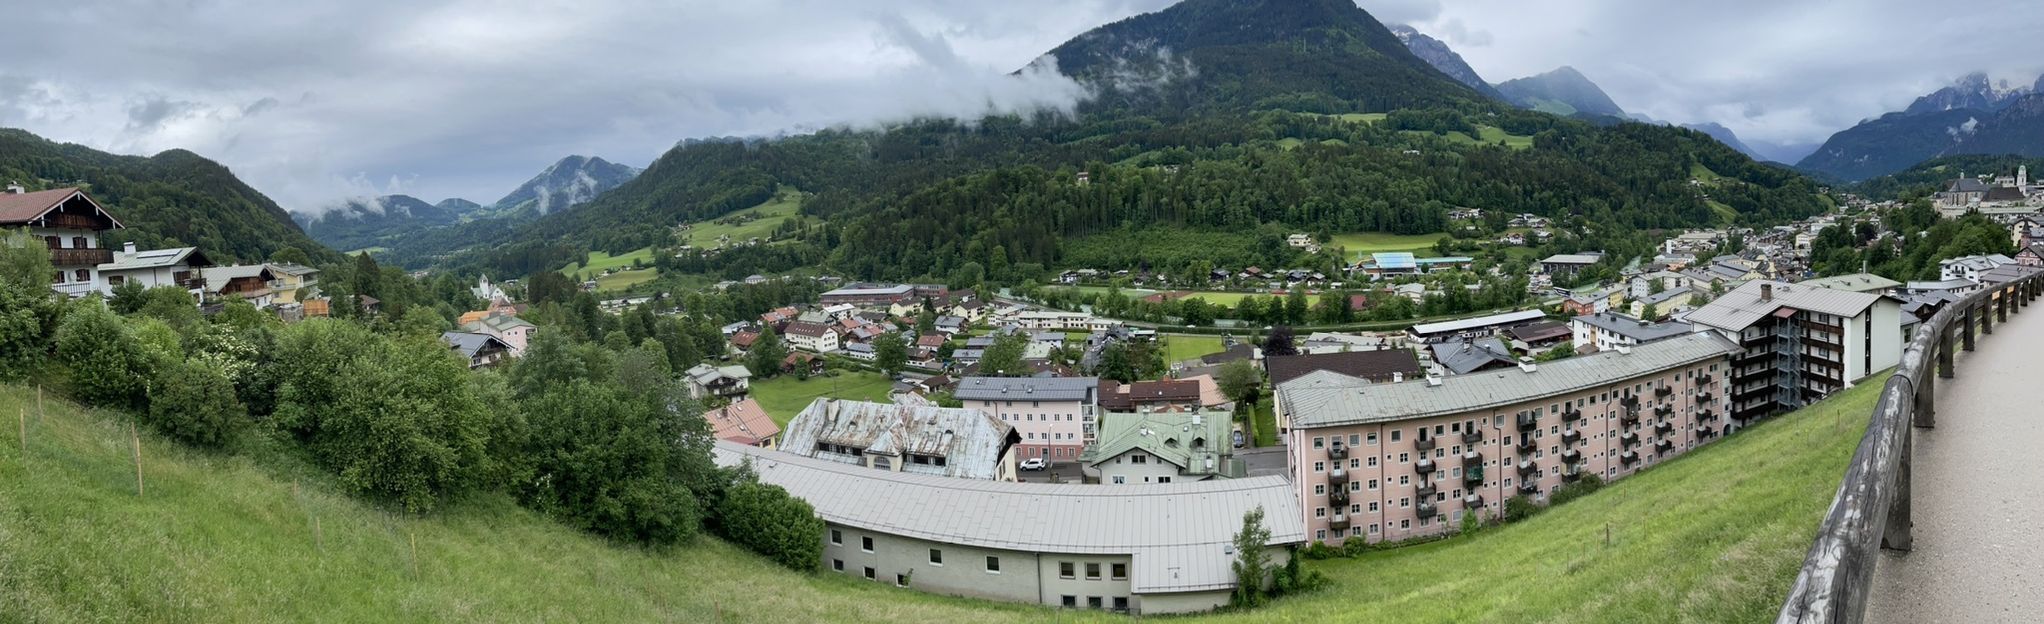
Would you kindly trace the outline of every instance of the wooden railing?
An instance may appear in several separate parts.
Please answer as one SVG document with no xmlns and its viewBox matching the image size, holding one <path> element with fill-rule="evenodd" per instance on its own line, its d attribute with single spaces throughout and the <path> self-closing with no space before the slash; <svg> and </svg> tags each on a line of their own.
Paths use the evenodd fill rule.
<svg viewBox="0 0 2044 624">
<path fill-rule="evenodd" d="M 1955 373 L 1953 362 L 1954 332 L 1963 350 L 1973 351 L 1978 334 L 1991 336 L 1994 325 L 2031 304 L 2044 292 L 2044 273 L 1987 288 L 1948 305 L 1917 329 L 1898 366 L 1883 388 L 1867 428 L 1821 527 L 1778 617 L 1778 623 L 1861 623 L 1869 596 L 1869 586 L 1881 548 L 1906 551 L 1911 548 L 1910 462 L 1914 427 L 1931 428 L 1935 423 L 1935 387 L 1937 378 L 1951 379 Z"/>
</svg>

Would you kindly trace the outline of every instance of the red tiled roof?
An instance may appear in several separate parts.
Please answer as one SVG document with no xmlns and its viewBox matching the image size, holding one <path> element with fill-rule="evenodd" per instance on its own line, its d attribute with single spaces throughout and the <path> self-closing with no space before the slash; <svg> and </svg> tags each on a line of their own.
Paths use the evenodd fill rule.
<svg viewBox="0 0 2044 624">
<path fill-rule="evenodd" d="M 750 445 L 756 445 L 779 434 L 781 430 L 753 398 L 748 397 L 704 414 L 713 429 L 713 435 L 719 439 Z"/>
<path fill-rule="evenodd" d="M 750 331 L 742 331 L 734 334 L 730 339 L 731 343 L 735 346 L 741 349 L 748 349 L 760 336 L 759 332 Z"/>
</svg>

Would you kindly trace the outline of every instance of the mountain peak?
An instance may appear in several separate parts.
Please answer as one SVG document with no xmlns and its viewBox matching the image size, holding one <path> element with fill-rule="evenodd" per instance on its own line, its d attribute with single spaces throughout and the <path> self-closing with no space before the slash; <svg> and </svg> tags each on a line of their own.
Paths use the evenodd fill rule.
<svg viewBox="0 0 2044 624">
<path fill-rule="evenodd" d="M 546 214 L 589 201 L 598 195 L 636 176 L 640 170 L 636 168 L 609 162 L 599 157 L 571 155 L 557 161 L 494 204 L 491 209 L 500 213 L 514 213 L 529 208 L 538 214 Z"/>
<path fill-rule="evenodd" d="M 2036 85 L 2012 85 L 2006 80 L 1994 81 L 1984 72 L 1974 71 L 1960 77 L 1947 86 L 1917 99 L 1902 112 L 1909 115 L 1918 115 L 1936 112 L 1961 109 L 1974 109 L 1991 112 L 1999 110 L 2020 98 L 2044 88 L 2044 77 L 2040 77 Z"/>
<path fill-rule="evenodd" d="M 1409 51 L 1403 41 L 1351 0 L 1186 0 L 1160 11 L 1139 15 L 1090 30 L 1048 52 L 1059 71 L 1093 87 L 1098 94 L 1088 107 L 1176 111 L 1311 107 L 1319 112 L 1388 110 L 1393 108 L 1461 103 L 1474 99 L 1471 90 L 1448 78 Z"/>
<path fill-rule="evenodd" d="M 1405 24 L 1390 25 L 1390 30 L 1406 47 L 1413 54 L 1426 62 L 1435 69 L 1464 85 L 1496 100 L 1509 102 L 1507 98 L 1479 76 L 1460 55 L 1443 42 L 1433 38 Z"/>
<path fill-rule="evenodd" d="M 1627 118 L 1626 113 L 1598 86 L 1587 77 L 1571 66 L 1565 65 L 1547 72 L 1498 84 L 1497 89 L 1511 101 L 1522 106 L 1565 116 L 1583 114 Z"/>
</svg>

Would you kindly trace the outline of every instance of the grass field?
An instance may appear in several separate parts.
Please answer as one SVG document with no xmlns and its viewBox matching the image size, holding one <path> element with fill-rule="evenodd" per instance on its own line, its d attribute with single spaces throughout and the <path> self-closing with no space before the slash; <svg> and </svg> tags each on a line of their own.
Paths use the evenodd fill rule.
<svg viewBox="0 0 2044 624">
<path fill-rule="evenodd" d="M 616 256 L 600 251 L 592 251 L 584 262 L 571 264 L 563 268 L 561 272 L 578 282 L 594 278 L 607 269 L 631 267 L 636 262 L 652 262 L 652 247 L 647 247 Z"/>
<path fill-rule="evenodd" d="M 349 256 L 353 256 L 365 253 L 372 255 L 380 254 L 389 250 L 385 247 L 375 246 L 346 251 L 344 254 Z"/>
<path fill-rule="evenodd" d="M 1415 235 L 1405 235 L 1376 232 L 1335 234 L 1327 245 L 1343 247 L 1350 254 L 1366 255 L 1370 253 L 1385 252 L 1412 252 L 1424 255 L 1431 255 L 1435 242 L 1448 234 L 1438 233 Z"/>
<path fill-rule="evenodd" d="M 777 424 L 784 425 L 805 408 L 815 399 L 821 397 L 886 402 L 893 382 L 882 374 L 863 371 L 839 371 L 836 377 L 816 377 L 806 380 L 799 380 L 789 374 L 751 383 L 751 395 Z"/>
<path fill-rule="evenodd" d="M 1532 146 L 1532 136 L 1510 135 L 1498 127 L 1477 124 L 1478 136 L 1472 137 L 1466 133 L 1459 131 L 1452 131 L 1440 136 L 1457 143 L 1494 145 L 1502 141 L 1507 148 L 1526 150 Z M 1415 134 L 1433 134 L 1430 132 L 1415 130 L 1409 130 L 1404 132 Z"/>
<path fill-rule="evenodd" d="M 687 243 L 699 247 L 709 247 L 717 245 L 719 236 L 729 235 L 733 241 L 742 241 L 754 237 L 765 238 L 790 217 L 795 215 L 807 195 L 790 187 L 782 187 L 771 199 L 757 206 L 737 211 L 725 216 L 693 224 L 687 235 Z M 716 221 L 734 216 L 758 217 L 740 224 L 724 224 Z"/>
<path fill-rule="evenodd" d="M 1691 178 L 1707 184 L 1711 183 L 1715 183 L 1722 179 L 1722 176 L 1701 163 L 1693 163 L 1690 168 L 1689 173 Z"/>
<path fill-rule="evenodd" d="M 622 291 L 637 285 L 654 280 L 659 276 L 659 270 L 651 268 L 626 270 L 597 278 L 597 291 Z"/>
<path fill-rule="evenodd" d="M 24 621 L 525 621 L 838 622 L 1128 622 L 1128 617 L 937 597 L 827 573 L 790 573 L 711 538 L 660 552 L 615 546 L 562 527 L 495 496 L 460 501 L 426 518 L 387 513 L 334 493 L 326 480 L 281 458 L 269 462 L 184 450 L 145 433 L 142 440 L 148 496 L 136 497 L 126 429 L 111 415 L 85 412 L 53 400 L 48 418 L 36 419 L 31 390 L 0 385 L 0 414 L 29 406 L 27 465 L 12 436 L 0 436 L 0 603 L 0 613 Z M 1332 581 L 1317 592 L 1283 598 L 1260 610 L 1190 618 L 1185 621 L 1270 622 L 1746 622 L 1770 620 L 1786 593 L 1843 473 L 1881 385 L 1878 377 L 1828 401 L 1763 424 L 1525 521 L 1445 541 L 1306 564 Z"/>
<path fill-rule="evenodd" d="M 1706 200 L 1706 204 L 1718 215 L 1723 223 L 1729 224 L 1736 220 L 1738 215 L 1737 211 L 1729 205 L 1713 200 Z"/>
<path fill-rule="evenodd" d="M 1222 338 L 1217 336 L 1171 335 L 1162 337 L 1165 343 L 1165 362 L 1172 363 L 1194 359 L 1210 354 L 1222 352 L 1224 348 Z"/>
</svg>

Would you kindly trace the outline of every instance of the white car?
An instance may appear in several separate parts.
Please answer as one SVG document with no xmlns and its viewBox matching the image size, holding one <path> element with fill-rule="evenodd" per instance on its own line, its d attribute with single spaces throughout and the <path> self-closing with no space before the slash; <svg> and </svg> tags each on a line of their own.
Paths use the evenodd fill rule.
<svg viewBox="0 0 2044 624">
<path fill-rule="evenodd" d="M 1021 470 L 1028 471 L 1037 471 L 1044 470 L 1047 466 L 1047 462 L 1041 458 L 1030 458 L 1022 461 L 1019 466 Z"/>
</svg>

